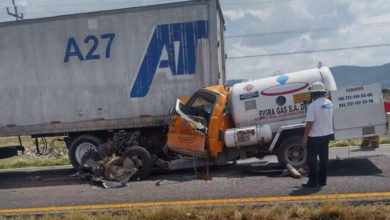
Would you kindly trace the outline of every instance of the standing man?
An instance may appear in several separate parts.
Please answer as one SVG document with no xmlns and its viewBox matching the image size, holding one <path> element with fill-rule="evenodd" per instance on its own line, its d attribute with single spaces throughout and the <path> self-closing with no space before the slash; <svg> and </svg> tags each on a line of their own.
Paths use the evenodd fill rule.
<svg viewBox="0 0 390 220">
<path fill-rule="evenodd" d="M 314 82 L 309 89 L 311 95 L 312 103 L 308 106 L 306 120 L 306 125 L 302 142 L 303 145 L 307 146 L 307 161 L 309 168 L 309 179 L 307 183 L 301 185 L 304 187 L 312 187 L 325 186 L 327 183 L 327 171 L 329 151 L 328 145 L 330 140 L 333 136 L 333 107 L 332 102 L 328 99 L 326 97 L 327 92 L 324 84 L 320 82 Z M 318 164 L 317 155 L 319 158 L 319 167 Z"/>
</svg>

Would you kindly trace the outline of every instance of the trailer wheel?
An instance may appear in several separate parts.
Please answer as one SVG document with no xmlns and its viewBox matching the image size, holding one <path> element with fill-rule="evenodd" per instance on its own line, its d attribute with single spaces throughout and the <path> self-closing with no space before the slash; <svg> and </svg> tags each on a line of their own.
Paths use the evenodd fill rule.
<svg viewBox="0 0 390 220">
<path fill-rule="evenodd" d="M 290 164 L 295 167 L 301 167 L 305 165 L 306 164 L 307 154 L 307 150 L 305 146 L 301 144 L 302 138 L 301 136 L 290 136 L 283 140 L 279 147 L 278 146 L 277 154 L 277 158 L 279 163 L 282 167 L 286 167 L 287 164 Z"/>
<path fill-rule="evenodd" d="M 103 141 L 99 138 L 95 136 L 89 135 L 80 135 L 80 136 L 73 140 L 70 145 L 69 152 L 69 158 L 73 168 L 78 169 L 80 165 L 81 159 L 86 152 L 91 151 L 96 151 L 99 145 L 103 143 Z"/>
<path fill-rule="evenodd" d="M 139 170 L 130 178 L 133 180 L 143 179 L 149 175 L 152 169 L 153 165 L 152 159 L 150 154 L 145 148 L 138 146 L 133 146 L 128 148 L 124 154 L 124 156 L 129 158 L 133 160 L 135 167 Z"/>
</svg>

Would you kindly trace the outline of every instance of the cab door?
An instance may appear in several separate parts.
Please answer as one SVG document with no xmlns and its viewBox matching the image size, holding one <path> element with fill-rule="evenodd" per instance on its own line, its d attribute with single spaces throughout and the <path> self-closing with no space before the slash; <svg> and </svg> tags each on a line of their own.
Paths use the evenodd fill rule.
<svg viewBox="0 0 390 220">
<path fill-rule="evenodd" d="M 206 145 L 207 131 L 209 122 L 215 105 L 216 95 L 204 90 L 202 90 L 195 93 L 188 101 L 185 105 L 177 103 L 174 115 L 171 118 L 168 136 L 167 146 L 172 150 L 183 154 L 204 156 L 207 154 Z"/>
<path fill-rule="evenodd" d="M 171 150 L 176 151 L 182 153 L 192 154 L 197 153 L 204 153 L 205 149 L 205 145 L 206 135 L 202 132 L 196 129 L 193 123 L 188 121 L 179 115 L 174 115 L 171 120 L 168 136 L 168 140 L 167 142 L 168 146 Z"/>
</svg>

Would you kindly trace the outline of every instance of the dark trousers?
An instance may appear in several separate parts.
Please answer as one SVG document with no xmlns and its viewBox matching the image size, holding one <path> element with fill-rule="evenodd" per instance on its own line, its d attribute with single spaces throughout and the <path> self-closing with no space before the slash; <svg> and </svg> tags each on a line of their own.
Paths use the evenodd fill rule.
<svg viewBox="0 0 390 220">
<path fill-rule="evenodd" d="M 328 136 L 312 137 L 308 137 L 307 148 L 307 161 L 309 168 L 309 183 L 316 184 L 327 184 L 328 157 L 329 159 L 329 140 L 333 136 L 329 135 Z M 319 163 L 317 162 L 319 157 Z"/>
</svg>

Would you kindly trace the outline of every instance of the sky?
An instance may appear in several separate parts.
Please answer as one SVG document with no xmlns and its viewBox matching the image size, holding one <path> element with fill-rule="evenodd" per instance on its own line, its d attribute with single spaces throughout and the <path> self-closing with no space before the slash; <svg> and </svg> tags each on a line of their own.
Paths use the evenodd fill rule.
<svg viewBox="0 0 390 220">
<path fill-rule="evenodd" d="M 362 66 L 375 66 L 390 63 L 390 0 L 384 0 L 229 0 L 220 0 L 223 14 L 226 22 L 225 45 L 227 57 L 226 64 L 226 72 L 228 79 L 236 79 L 240 78 L 253 79 L 265 77 L 281 73 L 285 73 L 318 67 L 319 62 L 330 67 L 343 65 Z M 55 0 L 15 0 L 16 4 L 26 19 L 76 13 L 172 2 L 177 0 L 69 0 L 65 1 Z M 0 22 L 16 20 L 6 13 L 6 7 L 12 6 L 12 0 L 0 0 Z"/>
</svg>

